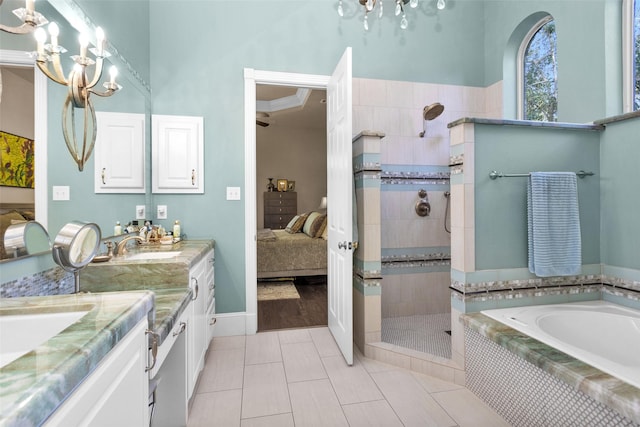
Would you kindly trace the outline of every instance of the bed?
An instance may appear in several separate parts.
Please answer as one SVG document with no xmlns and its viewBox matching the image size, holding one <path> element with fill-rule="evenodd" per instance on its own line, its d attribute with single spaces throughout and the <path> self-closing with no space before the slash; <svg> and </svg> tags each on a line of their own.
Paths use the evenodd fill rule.
<svg viewBox="0 0 640 427">
<path fill-rule="evenodd" d="M 321 237 L 311 237 L 303 232 L 291 233 L 285 230 L 276 230 L 264 229 L 258 231 L 257 246 L 257 275 L 258 279 L 304 276 L 327 275 L 327 241 Z"/>
</svg>

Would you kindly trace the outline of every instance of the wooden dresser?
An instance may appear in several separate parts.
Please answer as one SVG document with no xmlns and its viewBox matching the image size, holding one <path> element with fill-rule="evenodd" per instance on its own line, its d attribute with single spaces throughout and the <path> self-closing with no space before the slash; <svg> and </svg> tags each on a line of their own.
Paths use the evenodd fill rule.
<svg viewBox="0 0 640 427">
<path fill-rule="evenodd" d="M 284 229 L 292 218 L 297 214 L 297 192 L 264 192 L 264 228 L 277 229 Z"/>
</svg>

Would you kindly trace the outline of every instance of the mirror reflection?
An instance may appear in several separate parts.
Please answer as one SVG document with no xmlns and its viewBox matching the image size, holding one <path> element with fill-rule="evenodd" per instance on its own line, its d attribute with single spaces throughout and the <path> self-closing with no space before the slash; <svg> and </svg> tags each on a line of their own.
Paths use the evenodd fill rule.
<svg viewBox="0 0 640 427">
<path fill-rule="evenodd" d="M 27 221 L 12 224 L 7 227 L 4 233 L 3 245 L 4 259 L 8 259 L 31 255 L 51 250 L 51 245 L 48 233 L 41 224 L 35 221 Z"/>
<path fill-rule="evenodd" d="M 32 140 L 35 146 L 32 162 L 34 166 L 32 188 L 8 187 L 0 182 L 0 215 L 12 211 L 16 204 L 27 207 L 33 216 L 21 220 L 36 220 L 53 235 L 70 221 L 77 219 L 89 220 L 96 223 L 110 234 L 116 221 L 126 224 L 133 220 L 133 208 L 138 205 L 152 206 L 152 196 L 149 189 L 137 194 L 95 194 L 94 182 L 101 169 L 95 166 L 93 155 L 87 162 L 82 173 L 67 150 L 60 120 L 68 89 L 50 81 L 34 67 L 34 60 L 26 53 L 38 50 L 33 35 L 17 35 L 0 32 L 0 79 L 3 88 L 0 109 L 4 131 Z M 122 23 L 137 18 L 120 16 L 119 9 L 129 7 L 111 2 L 97 2 L 65 1 L 56 2 L 39 2 L 35 8 L 51 22 L 55 22 L 59 28 L 58 43 L 71 50 L 64 58 L 77 52 L 80 32 L 87 32 L 91 38 L 90 44 L 94 45 L 95 27 L 103 27 L 112 55 L 105 63 L 105 79 L 109 80 L 108 70 L 113 63 L 118 69 L 117 82 L 124 87 L 116 96 L 104 99 L 97 97 L 94 106 L 96 112 L 145 114 L 144 136 L 145 163 L 150 164 L 150 90 L 148 84 L 148 57 L 144 52 L 149 43 L 138 37 L 136 43 L 130 43 L 130 33 L 121 29 L 131 27 Z M 48 179 L 56 181 L 55 185 L 66 187 L 71 195 L 69 200 L 52 202 L 51 184 Z M 25 6 L 23 1 L 5 0 L 1 8 L 9 10 Z M 6 226 L 0 228 L 0 259 L 7 259 L 2 243 Z M 94 210 L 96 203 L 111 208 Z M 144 171 L 146 181 L 150 181 L 150 169 Z M 13 129 L 6 129 L 9 123 L 20 127 Z M 119 16 L 119 22 L 113 22 L 111 16 Z M 68 64 L 64 63 L 64 71 L 68 73 Z M 41 147 L 48 147 L 42 154 Z M 19 88 L 19 93 L 11 94 Z"/>
</svg>

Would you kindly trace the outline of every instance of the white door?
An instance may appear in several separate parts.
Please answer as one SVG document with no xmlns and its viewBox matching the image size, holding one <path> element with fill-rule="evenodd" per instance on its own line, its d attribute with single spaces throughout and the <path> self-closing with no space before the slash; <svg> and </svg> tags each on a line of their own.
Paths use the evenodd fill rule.
<svg viewBox="0 0 640 427">
<path fill-rule="evenodd" d="M 329 81 L 327 88 L 327 171 L 328 226 L 328 326 L 349 365 L 353 365 L 353 351 L 352 274 L 353 270 L 352 257 L 352 169 L 352 53 L 349 46 L 344 53 Z"/>
</svg>

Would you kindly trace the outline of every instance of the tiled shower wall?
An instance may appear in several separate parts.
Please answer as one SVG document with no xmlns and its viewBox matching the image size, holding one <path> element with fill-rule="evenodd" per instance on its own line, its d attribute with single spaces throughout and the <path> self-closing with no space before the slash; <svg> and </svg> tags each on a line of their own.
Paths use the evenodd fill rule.
<svg viewBox="0 0 640 427">
<path fill-rule="evenodd" d="M 446 204 L 445 192 L 449 191 L 449 132 L 447 124 L 461 117 L 499 118 L 502 114 L 502 84 L 498 83 L 488 88 L 483 88 L 368 79 L 353 79 L 353 131 L 374 130 L 384 132 L 385 137 L 381 142 L 381 197 L 382 317 L 443 313 L 450 312 L 450 235 L 444 228 Z M 415 213 L 415 204 L 419 199 L 418 192 L 422 189 L 426 190 L 431 209 L 430 216 L 420 217 Z M 423 107 L 436 102 L 444 104 L 444 112 L 434 120 L 424 123 L 422 117 Z M 426 134 L 422 139 L 419 135 L 425 125 Z"/>
</svg>

